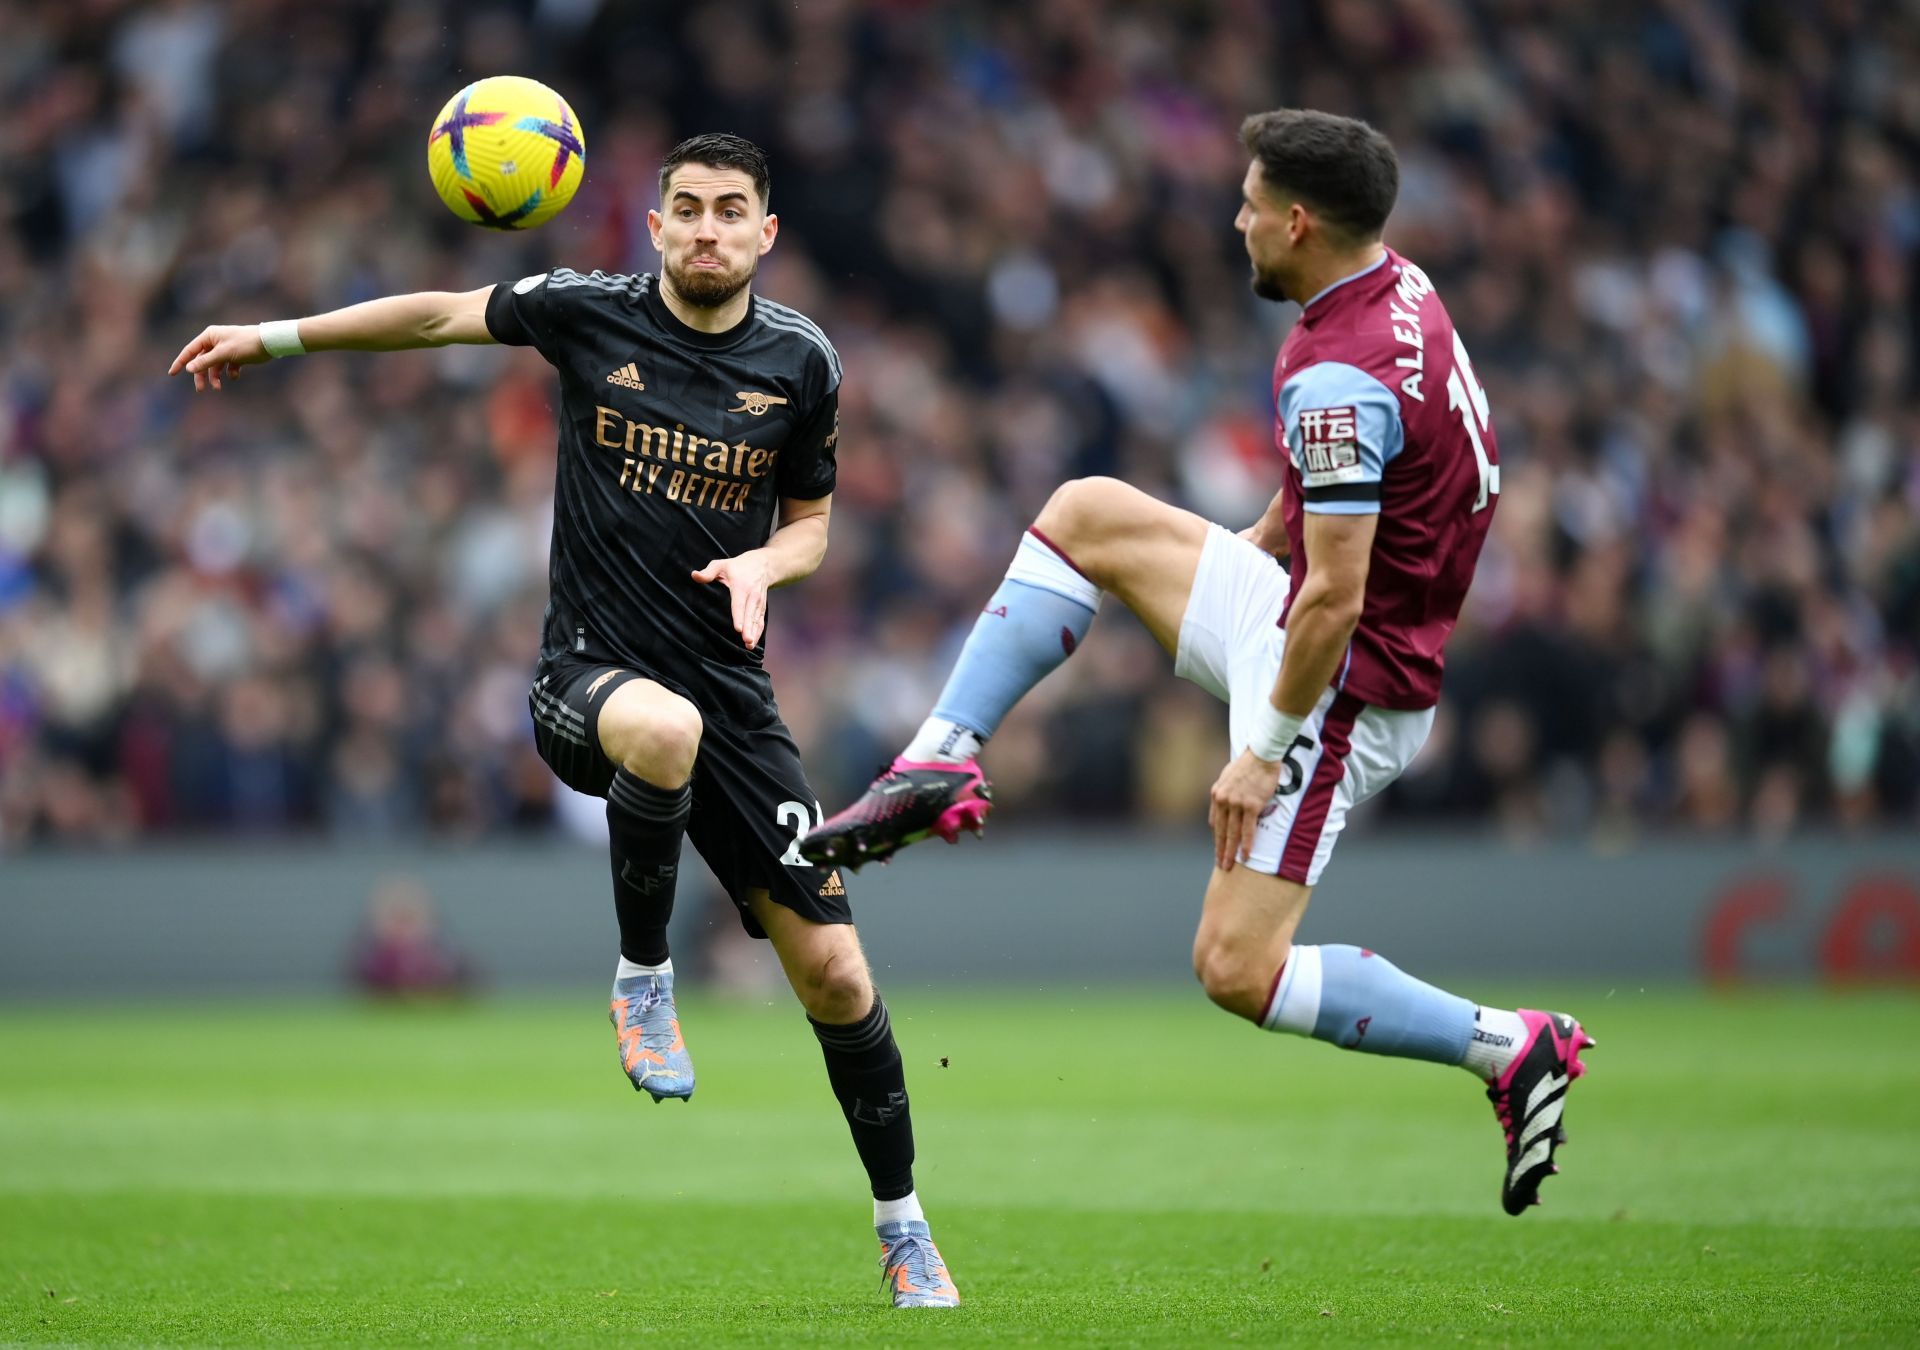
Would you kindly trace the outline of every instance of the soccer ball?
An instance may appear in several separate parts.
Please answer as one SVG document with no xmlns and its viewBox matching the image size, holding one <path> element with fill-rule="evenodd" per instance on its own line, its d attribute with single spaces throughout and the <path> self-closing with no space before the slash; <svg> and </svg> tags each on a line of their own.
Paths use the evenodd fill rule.
<svg viewBox="0 0 1920 1350">
<path fill-rule="evenodd" d="M 561 95 L 537 81 L 519 76 L 496 76 L 478 80 L 455 94 L 435 119 L 428 141 L 428 168 L 436 190 L 449 209 L 465 221 L 496 229 L 529 229 L 553 218 L 568 204 L 584 177 L 584 136 L 578 120 Z"/>
</svg>

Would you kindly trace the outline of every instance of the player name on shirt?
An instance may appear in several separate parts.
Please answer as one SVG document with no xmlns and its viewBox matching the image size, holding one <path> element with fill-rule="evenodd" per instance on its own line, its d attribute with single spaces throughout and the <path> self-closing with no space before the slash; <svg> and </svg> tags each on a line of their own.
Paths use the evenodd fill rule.
<svg viewBox="0 0 1920 1350">
<path fill-rule="evenodd" d="M 1425 402 L 1422 386 L 1425 370 L 1425 341 L 1419 312 L 1420 302 L 1435 290 L 1433 283 L 1419 267 L 1402 259 L 1399 265 L 1399 281 L 1387 297 L 1392 334 L 1396 341 L 1412 348 L 1411 353 L 1397 356 L 1393 365 L 1413 372 L 1400 381 L 1400 389 L 1407 397 Z"/>
</svg>

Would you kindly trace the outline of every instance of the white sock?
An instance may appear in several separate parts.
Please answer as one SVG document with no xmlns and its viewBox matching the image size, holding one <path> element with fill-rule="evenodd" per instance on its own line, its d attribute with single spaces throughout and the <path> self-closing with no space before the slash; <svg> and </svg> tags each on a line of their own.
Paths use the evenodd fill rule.
<svg viewBox="0 0 1920 1350">
<path fill-rule="evenodd" d="M 977 756 L 983 743 L 980 737 L 968 728 L 942 718 L 928 717 L 903 753 L 903 758 L 917 763 L 960 763 Z"/>
<path fill-rule="evenodd" d="M 1265 1029 L 1305 1036 L 1313 1036 L 1318 1021 L 1323 991 L 1322 952 L 1317 945 L 1296 945 L 1291 948 L 1269 1005 L 1259 1023 Z"/>
<path fill-rule="evenodd" d="M 647 975 L 672 974 L 672 963 L 670 958 L 661 964 L 652 966 L 634 963 L 622 956 L 619 960 L 616 972 L 616 980 L 624 980 Z"/>
<path fill-rule="evenodd" d="M 1483 1007 L 1477 1007 L 1474 1028 L 1462 1066 L 1486 1081 L 1492 1081 L 1504 1073 L 1525 1045 L 1528 1031 L 1527 1024 L 1517 1011 Z"/>
<path fill-rule="evenodd" d="M 874 1222 L 876 1226 L 912 1221 L 924 1221 L 924 1215 L 916 1192 L 910 1192 L 906 1197 L 893 1200 L 874 1199 Z"/>
</svg>

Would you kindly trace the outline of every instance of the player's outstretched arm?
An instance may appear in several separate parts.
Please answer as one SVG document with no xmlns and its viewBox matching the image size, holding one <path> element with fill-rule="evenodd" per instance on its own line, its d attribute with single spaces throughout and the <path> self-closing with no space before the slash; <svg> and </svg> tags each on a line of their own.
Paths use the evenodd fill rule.
<svg viewBox="0 0 1920 1350">
<path fill-rule="evenodd" d="M 388 351 L 495 341 L 486 325 L 486 308 L 493 286 L 467 292 L 421 292 L 380 298 L 307 318 L 264 324 L 210 326 L 185 345 L 169 368 L 168 375 L 191 373 L 196 391 L 222 387 L 222 378 L 237 378 L 242 367 L 282 356 L 332 350 Z"/>
</svg>

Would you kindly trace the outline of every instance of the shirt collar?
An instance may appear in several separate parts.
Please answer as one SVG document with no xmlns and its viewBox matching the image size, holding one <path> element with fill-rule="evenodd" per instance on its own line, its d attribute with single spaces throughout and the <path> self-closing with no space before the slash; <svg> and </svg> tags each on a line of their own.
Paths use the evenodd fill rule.
<svg viewBox="0 0 1920 1350">
<path fill-rule="evenodd" d="M 757 301 L 751 297 L 747 311 L 740 322 L 725 330 L 714 332 L 696 329 L 686 324 L 675 315 L 660 294 L 659 277 L 655 284 L 648 286 L 641 299 L 660 325 L 669 335 L 690 346 L 712 350 L 722 350 L 735 345 L 753 330 Z"/>
<path fill-rule="evenodd" d="M 1373 272 L 1385 265 L 1390 255 L 1384 248 L 1381 257 L 1369 266 L 1335 281 L 1304 303 L 1303 310 L 1309 308 L 1336 289 Z"/>
</svg>

